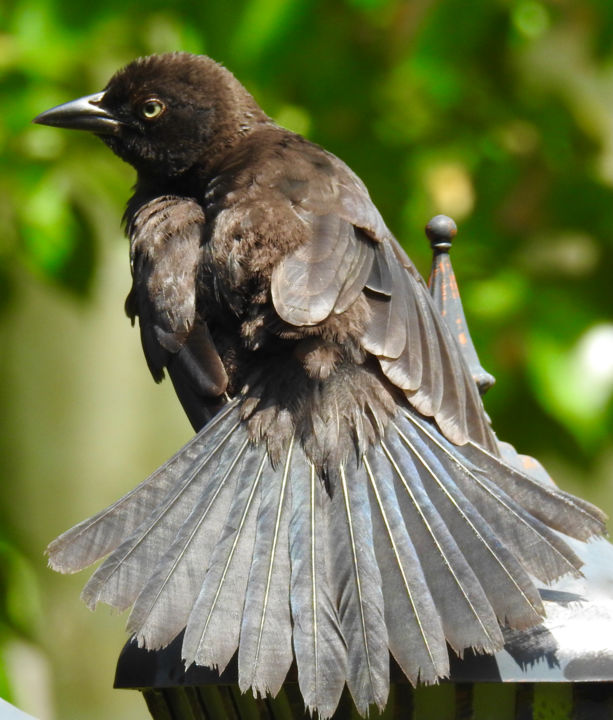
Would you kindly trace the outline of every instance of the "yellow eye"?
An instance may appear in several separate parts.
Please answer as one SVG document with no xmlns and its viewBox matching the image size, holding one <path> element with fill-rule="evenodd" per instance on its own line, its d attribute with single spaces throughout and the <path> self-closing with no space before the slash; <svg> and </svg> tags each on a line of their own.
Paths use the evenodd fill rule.
<svg viewBox="0 0 613 720">
<path fill-rule="evenodd" d="M 139 112 L 142 117 L 147 120 L 152 120 L 158 118 L 165 111 L 166 107 L 160 100 L 153 98 L 145 101 L 140 105 Z"/>
</svg>

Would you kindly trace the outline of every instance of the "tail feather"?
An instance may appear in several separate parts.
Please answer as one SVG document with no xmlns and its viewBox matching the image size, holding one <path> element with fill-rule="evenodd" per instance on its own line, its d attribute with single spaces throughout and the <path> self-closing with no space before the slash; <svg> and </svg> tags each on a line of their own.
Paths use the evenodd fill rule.
<svg viewBox="0 0 613 720">
<path fill-rule="evenodd" d="M 461 490 L 489 524 L 505 546 L 515 554 L 527 571 L 546 582 L 552 581 L 565 574 L 577 574 L 582 562 L 569 546 L 551 528 L 528 512 L 513 498 L 512 487 L 510 496 L 500 488 L 502 474 L 511 473 L 511 478 L 516 471 L 501 462 L 495 477 L 496 482 L 485 476 L 482 470 L 464 457 L 465 446 L 458 448 L 436 435 L 427 423 L 414 415 L 407 413 L 403 416 L 414 425 L 437 458 L 446 468 Z M 551 502 L 558 503 L 555 489 L 550 494 Z"/>
<path fill-rule="evenodd" d="M 49 544 L 46 551 L 50 565 L 54 570 L 64 573 L 75 573 L 87 567 L 116 549 L 126 538 L 130 537 L 162 502 L 180 479 L 192 471 L 193 466 L 200 464 L 212 438 L 224 430 L 224 421 L 237 405 L 239 401 L 233 400 L 207 425 L 205 436 L 202 432 L 195 436 L 178 452 L 145 480 L 119 500 L 100 512 L 65 532 Z"/>
<path fill-rule="evenodd" d="M 238 440 L 239 423 L 237 419 L 229 428 L 222 425 L 221 438 L 216 434 L 209 438 L 212 447 L 199 462 L 192 464 L 189 471 L 179 480 L 175 480 L 175 484 L 165 498 L 131 536 L 114 551 L 95 572 L 83 590 L 82 596 L 87 605 L 93 609 L 98 602 L 104 602 L 122 610 L 130 606 L 135 600 L 155 570 L 160 559 L 176 538 L 177 529 L 181 527 L 210 482 L 208 469 L 215 468 L 226 443 Z"/>
<path fill-rule="evenodd" d="M 291 469 L 291 489 L 292 511 L 289 527 L 291 570 L 290 596 L 293 625 L 293 641 L 300 686 L 306 707 L 313 713 L 317 710 L 321 718 L 329 718 L 333 713 L 339 701 L 345 683 L 347 670 L 347 650 L 340 626 L 337 609 L 331 595 L 328 579 L 329 575 L 329 558 L 328 547 L 325 541 L 327 519 L 323 503 L 329 503 L 322 481 L 317 475 L 314 466 L 300 458 Z"/>
<path fill-rule="evenodd" d="M 394 426 L 401 440 L 417 460 L 417 469 L 428 495 L 454 537 L 479 581 L 500 622 L 516 628 L 532 627 L 540 621 L 544 614 L 544 609 L 539 595 L 532 581 L 515 556 L 505 547 L 491 530 L 489 525 L 462 493 L 457 484 L 410 423 L 398 418 Z"/>
<path fill-rule="evenodd" d="M 372 515 L 376 557 L 381 572 L 385 617 L 389 639 L 389 649 L 409 680 L 414 684 L 420 681 L 427 684 L 435 683 L 438 679 L 449 675 L 449 658 L 443 630 L 439 616 L 426 582 L 420 562 L 399 510 L 393 479 L 389 473 L 376 473 L 365 455 L 363 461 L 370 482 L 371 500 L 374 509 Z"/>
<path fill-rule="evenodd" d="M 494 483 L 479 473 L 473 473 L 472 477 L 473 483 L 459 479 L 459 484 L 506 546 L 513 551 L 528 571 L 547 584 L 567 574 L 578 576 L 583 562 L 572 549 L 556 532 L 529 513 Z"/>
<path fill-rule="evenodd" d="M 367 489 L 367 479 L 363 467 L 357 469 L 348 482 L 345 467 L 341 465 L 333 486 L 328 527 L 328 545 L 331 558 L 331 583 L 336 599 L 341 627 L 348 651 L 347 684 L 359 712 L 366 713 L 370 704 L 376 704 L 381 710 L 385 705 L 389 689 L 389 661 L 387 643 L 387 633 L 383 613 L 383 597 L 381 587 L 381 577 L 375 557 L 372 524 Z"/>
<path fill-rule="evenodd" d="M 545 484 L 511 466 L 482 447 L 473 443 L 469 443 L 462 448 L 462 453 L 487 475 L 496 478 L 497 483 L 504 491 L 513 496 L 524 509 L 550 527 L 581 540 L 586 540 L 596 534 L 602 534 L 605 530 L 606 515 L 591 503 L 562 491 L 553 485 Z"/>
<path fill-rule="evenodd" d="M 503 637 L 494 612 L 478 580 L 437 510 L 425 491 L 413 459 L 395 432 L 387 432 L 386 441 L 381 443 L 381 451 L 371 453 L 371 462 L 375 458 L 383 464 L 374 472 L 382 474 L 386 472 L 396 476 L 397 495 L 401 512 L 419 558 L 428 560 L 422 564 L 427 583 L 439 613 L 447 641 L 459 654 L 468 646 L 480 651 L 492 653 L 503 647 Z"/>
<path fill-rule="evenodd" d="M 268 692 L 274 696 L 279 691 L 293 660 L 291 639 L 292 635 L 289 598 L 290 568 L 288 527 L 290 510 L 289 475 L 294 443 L 292 439 L 287 452 L 284 468 L 267 477 L 261 489 L 261 502 L 257 519 L 254 550 L 244 604 L 238 659 L 239 687 L 244 692 L 251 686 L 254 692 L 263 696 Z"/>
<path fill-rule="evenodd" d="M 217 539 L 221 532 L 228 508 L 239 478 L 243 471 L 245 453 L 248 447 L 248 440 L 244 439 L 217 482 L 212 482 L 204 489 L 201 497 L 184 523 L 167 553 L 161 558 L 157 569 L 136 599 L 127 624 L 127 630 L 136 636 L 140 645 L 150 648 L 162 648 L 173 640 L 186 625 L 193 605 L 199 593 L 207 568 L 204 558 L 209 558 Z"/>
<path fill-rule="evenodd" d="M 232 501 L 223 529 L 214 548 L 200 593 L 192 609 L 187 625 L 183 643 L 182 654 L 188 665 L 192 663 L 218 668 L 220 672 L 225 668 L 238 647 L 245 595 L 253 556 L 257 514 L 260 501 L 260 484 L 265 469 L 270 466 L 265 449 L 260 447 L 251 451 L 246 460 L 246 468 Z"/>
</svg>

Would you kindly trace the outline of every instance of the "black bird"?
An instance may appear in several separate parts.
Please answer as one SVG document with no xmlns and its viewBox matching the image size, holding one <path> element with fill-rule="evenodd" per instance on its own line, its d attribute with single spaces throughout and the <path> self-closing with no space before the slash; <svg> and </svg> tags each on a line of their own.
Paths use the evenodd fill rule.
<svg viewBox="0 0 613 720">
<path fill-rule="evenodd" d="M 360 179 L 337 157 L 273 122 L 229 71 L 207 57 L 177 53 L 138 59 L 114 75 L 103 92 L 46 111 L 35 122 L 92 131 L 137 171 L 137 183 L 126 212 L 133 282 L 125 307 L 133 321 L 138 317 L 145 358 L 156 382 L 167 372 L 197 435 L 160 469 L 112 506 L 63 534 L 48 547 L 52 568 L 74 573 L 107 555 L 82 593 L 90 608 L 102 601 L 122 610 L 133 606 L 127 627 L 146 648 L 163 648 L 184 629 L 184 662 L 224 668 L 238 649 L 239 687 L 276 695 L 294 658 L 305 705 L 325 718 L 332 714 L 346 682 L 360 712 L 387 703 L 390 652 L 411 682 L 434 683 L 449 673 L 448 645 L 459 655 L 467 648 L 491 654 L 503 647 L 502 626 L 518 629 L 539 625 L 545 612 L 533 578 L 547 583 L 567 573 L 578 574 L 581 561 L 557 531 L 582 540 L 605 531 L 601 511 L 520 469 L 492 432 L 477 389 L 458 347 L 414 266 L 389 231 Z"/>
</svg>

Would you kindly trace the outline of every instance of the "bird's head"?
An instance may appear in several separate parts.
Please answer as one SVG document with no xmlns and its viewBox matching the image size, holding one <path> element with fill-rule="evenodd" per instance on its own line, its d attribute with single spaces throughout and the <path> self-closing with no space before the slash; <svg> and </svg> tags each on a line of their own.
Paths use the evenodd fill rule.
<svg viewBox="0 0 613 720">
<path fill-rule="evenodd" d="M 142 173 L 169 177 L 181 175 L 197 164 L 209 168 L 224 151 L 254 127 L 269 120 L 252 97 L 227 69 L 207 57 L 180 52 L 137 59 L 116 73 L 103 91 L 58 106 L 40 114 L 33 122 L 40 124 L 91 131 L 97 135 L 120 157 Z"/>
</svg>

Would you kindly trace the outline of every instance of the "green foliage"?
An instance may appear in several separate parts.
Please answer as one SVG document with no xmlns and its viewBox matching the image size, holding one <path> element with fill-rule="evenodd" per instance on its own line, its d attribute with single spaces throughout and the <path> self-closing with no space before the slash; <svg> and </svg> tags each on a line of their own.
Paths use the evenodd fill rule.
<svg viewBox="0 0 613 720">
<path fill-rule="evenodd" d="M 1 651 L 5 645 L 16 637 L 32 638 L 38 627 L 40 615 L 39 593 L 36 579 L 31 564 L 15 546 L 0 537 L 0 697 L 12 701 L 11 685 L 5 667 Z"/>
</svg>

